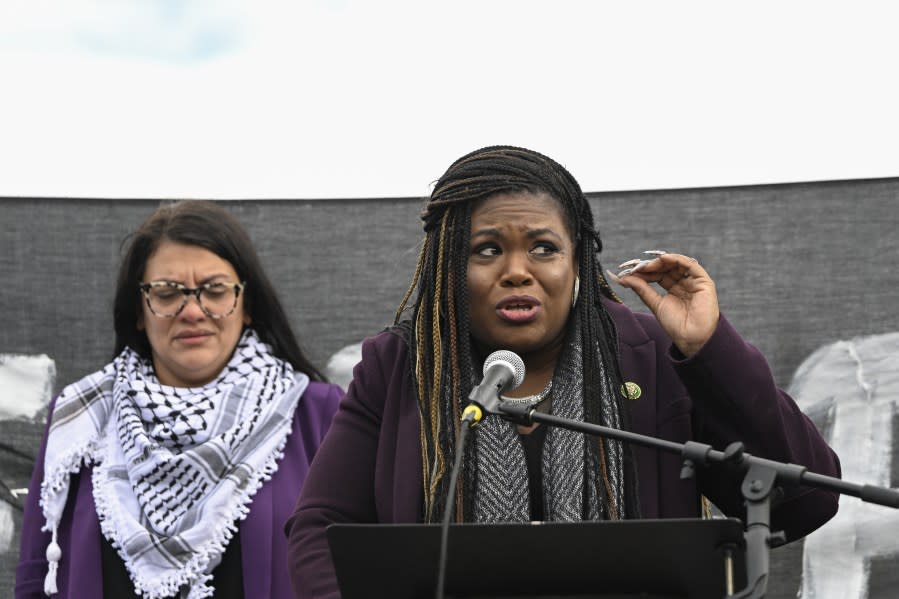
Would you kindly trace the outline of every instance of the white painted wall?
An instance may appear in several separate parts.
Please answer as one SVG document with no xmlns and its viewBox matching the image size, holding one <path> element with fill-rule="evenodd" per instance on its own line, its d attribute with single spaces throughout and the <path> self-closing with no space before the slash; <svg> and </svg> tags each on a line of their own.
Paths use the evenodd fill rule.
<svg viewBox="0 0 899 599">
<path fill-rule="evenodd" d="M 346 346 L 342 348 L 328 359 L 324 373 L 332 383 L 336 383 L 346 390 L 353 377 L 353 369 L 361 360 L 361 352 L 362 342 Z"/>
<path fill-rule="evenodd" d="M 32 418 L 49 403 L 55 378 L 56 370 L 54 361 L 46 355 L 32 355 L 0 354 L 0 419 Z"/>
<path fill-rule="evenodd" d="M 33 420 L 50 400 L 56 372 L 54 360 L 45 355 L 0 354 L 0 420 Z M 14 542 L 17 521 L 21 521 L 21 512 L 16 511 L 2 496 L 0 500 L 0 566 L 4 571 L 0 572 L 0 581 L 4 581 L 8 568 L 10 577 L 16 560 L 7 560 L 9 552 L 17 552 L 18 548 Z M 12 488 L 12 492 L 20 501 L 24 500 L 23 492 L 28 489 Z M 6 473 L 0 470 L 0 475 L 4 480 L 4 486 L 16 487 L 5 478 Z M 0 585 L 0 594 L 4 586 Z"/>
<path fill-rule="evenodd" d="M 833 411 L 834 421 L 830 443 L 841 459 L 843 479 L 851 482 L 889 487 L 892 456 L 895 441 L 892 437 L 892 423 L 899 397 L 899 332 L 882 335 L 842 341 L 821 348 L 806 360 L 797 371 L 791 390 L 801 409 L 808 410 L 827 403 Z M 843 496 L 835 519 L 807 537 L 804 547 L 802 598 L 807 599 L 866 599 L 869 573 L 866 562 L 869 557 L 895 555 L 899 564 L 899 510 L 863 502 L 859 499 Z"/>
<path fill-rule="evenodd" d="M 12 506 L 4 502 L 0 501 L 0 555 L 12 549 L 12 541 L 14 533 L 14 529 L 13 510 Z"/>
</svg>

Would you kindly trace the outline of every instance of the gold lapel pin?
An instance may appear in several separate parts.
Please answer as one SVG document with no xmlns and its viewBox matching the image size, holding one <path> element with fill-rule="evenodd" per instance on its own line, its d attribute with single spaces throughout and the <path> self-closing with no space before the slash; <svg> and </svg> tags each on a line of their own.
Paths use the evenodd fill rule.
<svg viewBox="0 0 899 599">
<path fill-rule="evenodd" d="M 642 395 L 642 391 L 640 387 L 637 383 L 628 381 L 623 384 L 620 390 L 622 396 L 630 400 L 634 400 L 638 399 Z"/>
</svg>

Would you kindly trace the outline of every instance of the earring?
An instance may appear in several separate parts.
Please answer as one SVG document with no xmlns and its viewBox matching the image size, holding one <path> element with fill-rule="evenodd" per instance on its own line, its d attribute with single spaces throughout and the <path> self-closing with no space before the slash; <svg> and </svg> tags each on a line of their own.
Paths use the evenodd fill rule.
<svg viewBox="0 0 899 599">
<path fill-rule="evenodd" d="M 572 300 L 571 305 L 572 309 L 574 308 L 577 302 L 578 298 L 580 281 L 579 280 L 579 276 L 577 276 L 574 283 L 574 287 Z"/>
</svg>

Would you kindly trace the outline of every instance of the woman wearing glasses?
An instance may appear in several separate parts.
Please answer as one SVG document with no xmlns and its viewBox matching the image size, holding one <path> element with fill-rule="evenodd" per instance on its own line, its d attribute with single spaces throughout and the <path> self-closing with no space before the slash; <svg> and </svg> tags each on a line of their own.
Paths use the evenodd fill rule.
<svg viewBox="0 0 899 599">
<path fill-rule="evenodd" d="M 161 207 L 135 233 L 119 270 L 114 307 L 116 357 L 102 369 L 65 388 L 52 405 L 50 423 L 33 476 L 24 517 L 15 597 L 292 597 L 282 527 L 292 510 L 310 464 L 343 394 L 338 386 L 327 384 L 299 348 L 284 311 L 245 230 L 226 210 L 210 202 L 186 201 Z"/>
</svg>

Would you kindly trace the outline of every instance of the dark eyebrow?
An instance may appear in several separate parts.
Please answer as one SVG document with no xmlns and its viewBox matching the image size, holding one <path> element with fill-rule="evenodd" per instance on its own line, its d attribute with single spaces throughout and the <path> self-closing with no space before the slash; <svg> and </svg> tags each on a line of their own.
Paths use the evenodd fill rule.
<svg viewBox="0 0 899 599">
<path fill-rule="evenodd" d="M 550 228 L 540 228 L 529 231 L 526 233 L 527 237 L 532 238 L 541 237 L 539 236 L 548 235 L 554 237 L 562 242 L 562 237 Z"/>
<path fill-rule="evenodd" d="M 230 278 L 226 273 L 217 273 L 210 275 L 203 278 L 198 281 L 198 285 L 203 285 L 213 283 L 227 283 Z M 220 280 L 225 278 L 225 281 Z"/>
<path fill-rule="evenodd" d="M 197 285 L 204 285 L 210 283 L 214 283 L 229 282 L 230 278 L 228 274 L 221 272 L 223 273 L 214 273 L 199 280 Z M 160 282 L 174 283 L 182 285 L 185 285 L 183 281 L 179 279 L 163 277 L 164 278 L 156 279 L 150 282 L 162 281 Z M 225 279 L 225 281 L 221 281 L 221 279 Z"/>
<path fill-rule="evenodd" d="M 470 237 L 473 239 L 477 237 L 499 237 L 501 232 L 496 228 L 486 228 L 473 232 Z"/>
<path fill-rule="evenodd" d="M 527 231 L 526 236 L 529 238 L 536 238 L 545 235 L 551 236 L 561 241 L 563 238 L 557 233 L 553 229 L 544 227 Z M 477 237 L 502 237 L 499 229 L 490 227 L 488 228 L 481 229 L 472 233 L 471 238 L 473 239 Z"/>
</svg>

